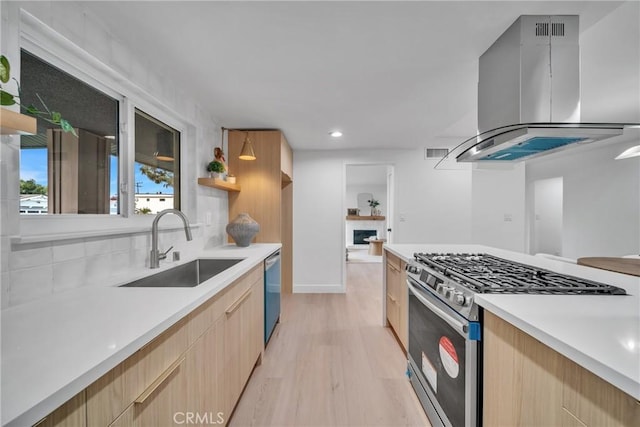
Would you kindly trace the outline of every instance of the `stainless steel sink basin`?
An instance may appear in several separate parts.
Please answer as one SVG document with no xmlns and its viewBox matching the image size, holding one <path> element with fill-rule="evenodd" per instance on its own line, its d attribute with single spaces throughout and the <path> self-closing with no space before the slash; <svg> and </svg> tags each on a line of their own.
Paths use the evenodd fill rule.
<svg viewBox="0 0 640 427">
<path fill-rule="evenodd" d="M 224 271 L 243 260 L 244 259 L 221 259 L 223 258 L 211 259 L 201 258 L 179 266 L 121 285 L 120 287 L 194 287 Z"/>
</svg>

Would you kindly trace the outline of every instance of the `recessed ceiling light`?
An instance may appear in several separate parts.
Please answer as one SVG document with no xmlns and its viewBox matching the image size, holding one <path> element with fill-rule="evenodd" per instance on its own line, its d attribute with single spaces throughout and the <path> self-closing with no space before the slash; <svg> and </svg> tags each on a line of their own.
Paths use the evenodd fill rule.
<svg viewBox="0 0 640 427">
<path fill-rule="evenodd" d="M 330 137 L 331 136 L 335 138 L 341 137 L 343 135 L 342 132 L 338 131 L 334 131 L 330 133 Z"/>
</svg>

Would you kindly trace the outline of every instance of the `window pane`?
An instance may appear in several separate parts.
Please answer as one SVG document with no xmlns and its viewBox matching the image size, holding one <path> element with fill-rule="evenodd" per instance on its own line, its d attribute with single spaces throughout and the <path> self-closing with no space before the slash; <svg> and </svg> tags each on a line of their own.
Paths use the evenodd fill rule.
<svg viewBox="0 0 640 427">
<path fill-rule="evenodd" d="M 139 110 L 135 111 L 135 214 L 152 214 L 168 208 L 180 209 L 179 191 L 180 185 L 179 161 L 180 147 L 180 132 Z"/>
<path fill-rule="evenodd" d="M 41 118 L 37 120 L 38 134 L 21 137 L 20 183 L 20 214 L 119 214 L 118 175 L 118 101 L 23 50 L 21 54 L 21 103 L 23 108 L 32 105 L 42 111 L 50 110 L 60 113 L 75 129 L 76 136 Z"/>
</svg>

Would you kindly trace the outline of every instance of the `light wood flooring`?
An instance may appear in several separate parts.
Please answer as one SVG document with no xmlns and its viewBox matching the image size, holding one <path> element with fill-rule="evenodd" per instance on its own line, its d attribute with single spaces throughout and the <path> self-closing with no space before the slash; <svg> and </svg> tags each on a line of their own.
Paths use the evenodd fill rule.
<svg viewBox="0 0 640 427">
<path fill-rule="evenodd" d="M 265 351 L 262 364 L 256 368 L 230 421 L 232 427 L 257 426 L 430 426 L 428 421 L 405 375 L 406 359 L 391 331 L 382 326 L 382 264 L 347 264 L 347 294 L 283 294 L 281 318 Z"/>
</svg>

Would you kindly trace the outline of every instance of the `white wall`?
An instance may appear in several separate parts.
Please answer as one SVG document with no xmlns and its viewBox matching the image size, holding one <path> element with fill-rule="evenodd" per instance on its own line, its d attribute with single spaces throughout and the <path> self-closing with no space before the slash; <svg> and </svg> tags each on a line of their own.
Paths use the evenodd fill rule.
<svg viewBox="0 0 640 427">
<path fill-rule="evenodd" d="M 471 226 L 473 243 L 521 252 L 525 252 L 525 168 L 523 163 L 513 163 L 502 167 L 478 165 L 474 165 L 472 191 L 472 213 Z"/>
<path fill-rule="evenodd" d="M 121 77 L 133 83 L 149 95 L 149 103 L 152 97 L 187 123 L 188 133 L 183 140 L 183 194 L 190 195 L 183 207 L 192 223 L 204 222 L 209 212 L 212 224 L 194 228 L 194 241 L 186 243 L 183 230 L 160 233 L 160 246 L 166 248 L 173 244 L 185 257 L 194 255 L 204 246 L 221 245 L 225 236 L 224 227 L 227 222 L 228 202 L 227 193 L 196 185 L 196 178 L 204 175 L 204 168 L 210 157 L 214 145 L 219 145 L 219 126 L 204 106 L 199 106 L 189 94 L 182 93 L 178 85 L 163 76 L 163 70 L 147 68 L 144 53 L 122 44 L 117 37 L 117 23 L 109 23 L 94 15 L 79 2 L 42 1 L 38 2 L 1 2 L 2 22 L 1 50 L 12 62 L 14 76 L 19 75 L 19 45 L 20 6 L 25 9 L 48 26 L 117 72 Z M 147 269 L 150 246 L 149 231 L 114 235 L 105 231 L 105 236 L 72 238 L 65 240 L 24 243 L 12 241 L 11 237 L 20 233 L 18 182 L 19 178 L 19 137 L 3 136 L 0 152 L 0 204 L 1 254 L 0 275 L 2 308 L 20 304 L 67 289 L 86 285 L 99 286 L 112 285 L 128 275 L 140 274 Z M 173 218 L 167 218 L 163 223 L 170 224 Z M 79 221 L 73 217 L 68 221 Z"/>
<path fill-rule="evenodd" d="M 346 165 L 364 163 L 393 164 L 395 172 L 395 222 L 392 226 L 396 243 L 469 243 L 471 236 L 471 175 L 469 167 L 464 165 L 452 170 L 433 170 L 434 160 L 424 160 L 422 149 L 412 150 L 335 151 L 294 151 L 294 292 L 338 292 L 343 290 L 344 232 L 344 219 L 348 203 L 343 203 Z"/>
<path fill-rule="evenodd" d="M 539 159 L 527 165 L 526 180 L 530 192 L 536 180 L 562 176 L 563 182 L 563 206 L 562 257 L 577 258 L 587 256 L 618 256 L 640 253 L 640 157 L 614 161 L 614 157 L 630 146 L 640 144 L 640 139 L 636 136 L 628 142 L 611 144 L 604 143 L 597 146 L 571 150 L 559 155 Z"/>
</svg>

